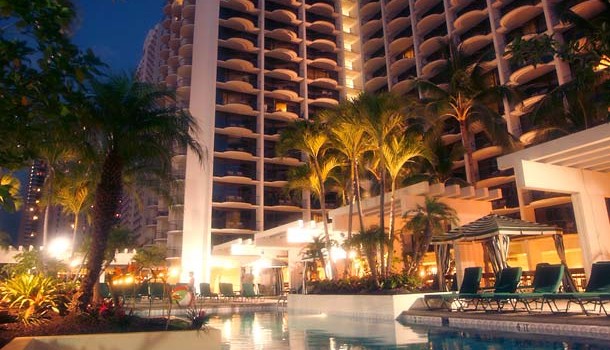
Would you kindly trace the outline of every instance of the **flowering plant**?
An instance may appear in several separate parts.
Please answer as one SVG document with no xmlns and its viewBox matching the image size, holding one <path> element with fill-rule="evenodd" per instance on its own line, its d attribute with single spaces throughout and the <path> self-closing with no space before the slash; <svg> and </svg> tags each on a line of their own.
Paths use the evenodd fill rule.
<svg viewBox="0 0 610 350">
<path fill-rule="evenodd" d="M 191 307 L 186 310 L 186 316 L 191 322 L 191 329 L 205 329 L 209 321 L 209 316 L 203 308 Z"/>
</svg>

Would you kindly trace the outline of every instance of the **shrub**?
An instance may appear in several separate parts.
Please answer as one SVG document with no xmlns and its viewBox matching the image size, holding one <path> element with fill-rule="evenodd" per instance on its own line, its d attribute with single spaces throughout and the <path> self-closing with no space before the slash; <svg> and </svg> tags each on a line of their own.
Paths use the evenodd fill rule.
<svg viewBox="0 0 610 350">
<path fill-rule="evenodd" d="M 61 283 L 52 278 L 40 275 L 20 274 L 12 277 L 0 284 L 0 299 L 2 303 L 6 303 L 9 307 L 17 310 L 17 319 L 26 325 L 44 322 L 48 317 L 50 312 L 54 312 L 59 313 L 67 309 L 67 305 L 69 300 Z"/>
<path fill-rule="evenodd" d="M 401 274 L 393 274 L 386 277 L 380 277 L 377 282 L 370 276 L 366 276 L 361 278 L 357 277 L 352 277 L 336 280 L 323 280 L 312 283 L 312 288 L 311 293 L 316 294 L 381 294 L 409 292 L 414 292 L 421 289 L 421 281 L 417 278 Z"/>
</svg>

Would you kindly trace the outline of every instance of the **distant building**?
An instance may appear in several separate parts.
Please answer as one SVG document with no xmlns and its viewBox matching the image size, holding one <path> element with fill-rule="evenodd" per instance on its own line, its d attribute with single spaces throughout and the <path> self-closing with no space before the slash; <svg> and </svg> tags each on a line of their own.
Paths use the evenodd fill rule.
<svg viewBox="0 0 610 350">
<path fill-rule="evenodd" d="M 22 183 L 25 189 L 25 193 L 23 200 L 22 214 L 18 231 L 17 242 L 17 246 L 33 246 L 37 247 L 42 244 L 42 240 L 44 217 L 44 209 L 40 204 L 43 193 L 43 187 L 46 175 L 46 167 L 42 161 L 35 161 L 31 167 L 27 179 L 27 183 Z"/>
</svg>

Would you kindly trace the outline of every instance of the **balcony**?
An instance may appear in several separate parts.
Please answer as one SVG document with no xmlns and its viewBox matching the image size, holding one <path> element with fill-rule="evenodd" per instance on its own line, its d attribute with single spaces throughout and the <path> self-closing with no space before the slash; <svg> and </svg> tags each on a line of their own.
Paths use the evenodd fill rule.
<svg viewBox="0 0 610 350">
<path fill-rule="evenodd" d="M 256 154 L 256 139 L 233 137 L 234 136 L 216 135 L 214 142 L 214 148 L 215 152 L 225 153 L 225 155 L 230 156 L 234 158 L 244 157 L 248 160 L 251 156 Z"/>
<path fill-rule="evenodd" d="M 264 205 L 266 206 L 279 207 L 277 206 L 290 207 L 299 207 L 302 205 L 300 200 L 291 197 L 281 192 L 277 191 L 272 191 L 270 192 L 266 192 L 264 196 Z"/>
<path fill-rule="evenodd" d="M 224 230 L 222 229 L 239 230 L 255 230 L 256 228 L 255 212 L 252 210 L 242 210 L 230 209 L 212 208 L 212 229 L 217 229 Z"/>
<path fill-rule="evenodd" d="M 511 63 L 510 66 L 512 73 L 510 76 L 510 80 L 511 82 L 519 85 L 524 84 L 530 81 L 538 78 L 554 70 L 555 66 L 553 60 L 553 56 L 550 55 L 543 57 L 543 63 L 539 64 L 534 67 L 533 65 L 528 65 L 522 66 L 518 63 Z"/>
<path fill-rule="evenodd" d="M 308 11 L 317 15 L 332 18 L 332 17 L 334 13 L 334 4 L 332 0 L 328 1 L 323 1 L 319 0 L 310 4 L 308 3 L 312 1 L 306 1 L 307 5 L 308 4 L 312 6 L 308 9 Z"/>
<path fill-rule="evenodd" d="M 463 33 L 480 24 L 487 25 L 489 28 L 489 18 L 486 9 L 474 9 L 470 11 L 465 13 L 461 16 L 455 20 L 454 24 L 455 30 L 459 33 Z M 474 7 L 481 7 L 479 4 Z M 476 4 L 480 2 L 475 1 Z"/>
<path fill-rule="evenodd" d="M 278 40 L 283 41 L 294 43 L 298 43 L 302 40 L 300 39 L 299 39 L 297 34 L 295 31 L 288 28 L 278 28 L 271 30 L 267 30 L 266 37 Z"/>
<path fill-rule="evenodd" d="M 502 8 L 501 11 L 502 16 L 500 22 L 501 28 L 500 32 L 510 30 L 521 26 L 532 19 L 541 14 L 543 10 L 539 0 L 515 0 Z"/>
<path fill-rule="evenodd" d="M 400 17 L 393 20 L 389 23 L 387 28 L 393 41 L 393 39 L 401 37 L 412 37 L 411 19 L 407 17 Z"/>
<path fill-rule="evenodd" d="M 215 127 L 223 130 L 223 132 L 229 135 L 241 136 L 244 135 L 250 135 L 257 132 L 256 125 L 256 121 L 252 117 L 228 114 L 220 112 L 216 112 Z"/>
<path fill-rule="evenodd" d="M 224 107 L 224 111 L 229 112 L 234 112 L 240 114 L 252 115 L 254 111 L 258 109 L 256 96 L 231 92 L 220 90 L 217 95 L 216 103 Z"/>
<path fill-rule="evenodd" d="M 335 25 L 331 21 L 325 20 L 317 20 L 313 22 L 312 22 L 309 27 L 308 29 L 310 29 L 317 32 L 325 34 L 333 34 L 335 30 Z"/>
<path fill-rule="evenodd" d="M 238 11 L 247 13 L 251 13 L 255 11 L 256 10 L 256 6 L 255 5 L 252 1 L 248 0 L 224 0 L 220 2 L 220 3 L 222 7 L 229 8 Z"/>
<path fill-rule="evenodd" d="M 390 0 L 386 5 L 386 13 L 388 16 L 390 18 L 409 17 L 411 13 L 410 12 L 409 4 L 408 0 Z"/>
<path fill-rule="evenodd" d="M 380 1 L 376 0 L 372 0 L 368 1 L 361 1 L 360 8 L 360 13 L 361 23 L 363 24 L 370 20 L 371 18 L 375 17 L 380 17 L 380 10 L 381 8 Z"/>
<path fill-rule="evenodd" d="M 256 180 L 256 174 L 255 167 L 248 164 L 235 163 L 237 161 L 232 161 L 226 160 L 225 164 L 219 161 L 219 158 L 216 158 L 221 165 L 214 167 L 214 177 L 221 177 L 225 178 L 230 177 L 236 178 L 234 182 L 236 183 L 240 183 L 240 179 L 237 178 Z"/>
</svg>

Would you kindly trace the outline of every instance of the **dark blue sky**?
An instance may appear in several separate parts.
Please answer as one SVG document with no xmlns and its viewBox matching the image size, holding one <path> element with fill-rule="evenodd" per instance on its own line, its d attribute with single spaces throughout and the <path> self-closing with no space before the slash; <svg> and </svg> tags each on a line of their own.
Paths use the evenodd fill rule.
<svg viewBox="0 0 610 350">
<path fill-rule="evenodd" d="M 107 64 L 113 72 L 134 71 L 141 56 L 143 42 L 148 30 L 162 18 L 162 12 L 163 0 L 74 0 L 78 13 L 78 17 L 75 26 L 74 42 L 82 48 L 90 48 Z"/>
</svg>

